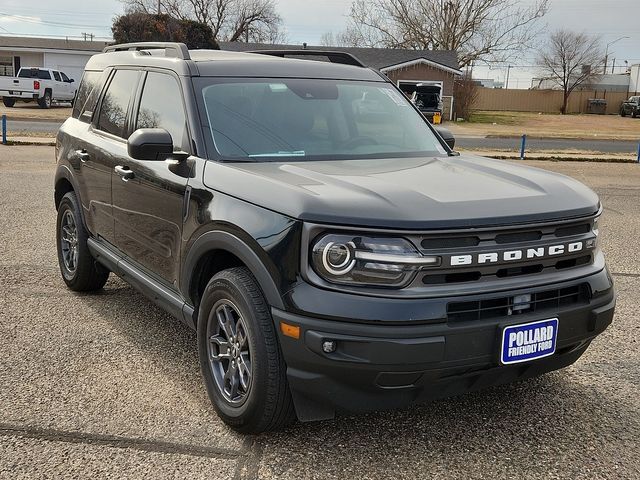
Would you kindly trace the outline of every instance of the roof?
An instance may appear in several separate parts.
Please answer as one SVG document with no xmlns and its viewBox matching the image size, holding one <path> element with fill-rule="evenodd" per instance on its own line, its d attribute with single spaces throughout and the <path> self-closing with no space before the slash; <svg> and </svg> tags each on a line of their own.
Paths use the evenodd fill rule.
<svg viewBox="0 0 640 480">
<path fill-rule="evenodd" d="M 61 50 L 95 52 L 101 52 L 105 46 L 110 43 L 106 41 L 93 41 L 73 40 L 62 38 L 20 37 L 0 35 L 0 49 L 8 49 L 12 48 L 17 49 L 50 50 Z"/>
<path fill-rule="evenodd" d="M 457 74 L 461 74 L 456 52 L 441 50 L 420 50 L 375 48 L 308 46 L 306 48 L 310 50 L 335 51 L 344 51 L 354 55 L 368 66 L 381 70 L 391 70 L 412 64 L 418 63 L 422 60 L 437 68 L 442 68 Z M 279 45 L 237 42 L 220 42 L 221 49 L 235 51 L 246 51 L 268 49 L 292 50 L 304 48 L 299 45 Z"/>
<path fill-rule="evenodd" d="M 386 80 L 379 74 L 371 69 L 335 63 L 317 62 L 238 52 L 214 50 L 189 50 L 190 60 L 186 61 L 174 56 L 165 56 L 163 49 L 156 49 L 141 51 L 116 51 L 94 55 L 88 60 L 85 70 L 102 70 L 108 67 L 128 65 L 167 68 L 173 70 L 179 75 L 187 76 L 194 75 L 216 77 L 248 77 L 338 79 L 364 81 L 384 82 Z"/>
</svg>

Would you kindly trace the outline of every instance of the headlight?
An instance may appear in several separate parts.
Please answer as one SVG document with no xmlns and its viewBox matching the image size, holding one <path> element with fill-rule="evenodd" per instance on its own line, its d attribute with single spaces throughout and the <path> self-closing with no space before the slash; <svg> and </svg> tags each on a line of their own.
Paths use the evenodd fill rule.
<svg viewBox="0 0 640 480">
<path fill-rule="evenodd" d="M 440 265 L 440 257 L 421 255 L 410 241 L 402 238 L 391 238 L 328 234 L 318 239 L 312 247 L 311 258 L 312 267 L 318 275 L 327 281 L 338 284 L 369 286 L 384 286 L 400 288 L 409 284 L 417 272 L 423 268 L 434 267 Z"/>
</svg>

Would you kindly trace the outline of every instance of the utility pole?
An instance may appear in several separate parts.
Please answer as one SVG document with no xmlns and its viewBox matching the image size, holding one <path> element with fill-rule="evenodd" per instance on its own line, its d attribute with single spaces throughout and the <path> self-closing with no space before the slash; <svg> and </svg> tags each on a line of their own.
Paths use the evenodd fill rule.
<svg viewBox="0 0 640 480">
<path fill-rule="evenodd" d="M 508 65 L 506 78 L 505 85 L 505 90 L 508 89 L 510 74 L 510 69 L 513 67 L 510 65 Z"/>
<path fill-rule="evenodd" d="M 158 0 L 157 5 L 157 15 L 160 15 L 161 13 L 161 0 Z"/>
</svg>

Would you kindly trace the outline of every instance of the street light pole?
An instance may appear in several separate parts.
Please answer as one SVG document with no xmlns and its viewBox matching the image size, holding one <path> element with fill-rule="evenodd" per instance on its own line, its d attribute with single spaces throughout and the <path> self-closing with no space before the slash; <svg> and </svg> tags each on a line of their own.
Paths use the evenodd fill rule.
<svg viewBox="0 0 640 480">
<path fill-rule="evenodd" d="M 608 43 L 606 46 L 603 74 L 606 74 L 608 62 L 608 59 L 609 47 L 614 44 L 621 40 L 631 38 L 628 36 L 623 36 L 613 41 Z"/>
</svg>

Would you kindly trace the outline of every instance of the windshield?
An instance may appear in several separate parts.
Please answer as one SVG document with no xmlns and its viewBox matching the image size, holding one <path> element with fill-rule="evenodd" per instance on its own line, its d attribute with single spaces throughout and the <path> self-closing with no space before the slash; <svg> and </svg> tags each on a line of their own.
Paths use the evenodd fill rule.
<svg viewBox="0 0 640 480">
<path fill-rule="evenodd" d="M 446 152 L 419 114 L 413 109 L 406 98 L 390 85 L 384 83 L 305 79 L 222 79 L 199 78 L 202 100 L 213 142 L 218 153 L 223 159 L 241 161 L 308 160 L 411 157 L 430 155 L 442 155 Z"/>
</svg>

